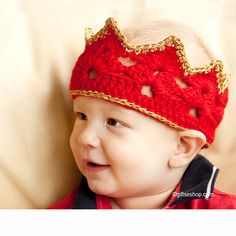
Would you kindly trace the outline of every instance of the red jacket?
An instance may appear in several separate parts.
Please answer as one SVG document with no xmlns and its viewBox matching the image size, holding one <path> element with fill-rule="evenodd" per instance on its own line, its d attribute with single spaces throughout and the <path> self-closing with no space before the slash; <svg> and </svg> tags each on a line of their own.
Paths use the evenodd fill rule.
<svg viewBox="0 0 236 236">
<path fill-rule="evenodd" d="M 198 155 L 192 162 L 187 169 L 181 181 L 176 188 L 171 197 L 168 203 L 163 209 L 236 209 L 236 195 L 229 194 L 221 192 L 214 188 L 215 181 L 219 170 L 214 166 L 206 159 L 202 156 Z M 104 196 L 93 193 L 88 187 L 87 182 L 84 177 L 81 182 L 80 187 L 78 187 L 68 194 L 64 199 L 49 207 L 48 209 L 112 209 L 109 199 L 109 197 Z"/>
</svg>

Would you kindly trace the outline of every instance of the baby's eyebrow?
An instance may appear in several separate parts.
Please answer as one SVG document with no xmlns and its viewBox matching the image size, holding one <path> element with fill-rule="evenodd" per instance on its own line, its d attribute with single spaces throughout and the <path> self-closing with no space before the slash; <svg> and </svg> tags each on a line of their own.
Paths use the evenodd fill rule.
<svg viewBox="0 0 236 236">
<path fill-rule="evenodd" d="M 133 121 L 133 119 L 136 117 L 137 113 L 134 111 L 124 108 L 122 110 L 122 106 L 121 109 L 117 108 L 119 109 L 114 108 L 116 109 L 112 109 L 109 111 L 109 115 L 112 116 L 113 116 L 117 118 L 125 120 L 127 122 L 131 121 L 130 120 L 131 117 Z"/>
<path fill-rule="evenodd" d="M 121 115 L 121 114 L 125 116 L 129 116 L 131 111 L 131 110 L 128 109 L 120 105 L 111 103 L 112 104 L 108 103 L 109 104 L 104 104 L 104 110 L 102 109 L 105 113 L 109 113 L 111 115 L 116 114 L 114 113 Z M 74 101 L 73 106 L 74 113 L 75 113 L 79 111 L 82 111 L 91 109 L 91 107 L 87 106 L 88 104 L 85 105 L 84 103 L 80 104 L 81 103 L 75 103 Z"/>
<path fill-rule="evenodd" d="M 73 108 L 74 113 L 79 112 L 77 111 L 81 111 L 80 107 L 77 105 L 78 106 L 74 105 Z"/>
<path fill-rule="evenodd" d="M 117 113 L 125 114 L 129 114 L 129 110 L 123 107 L 119 106 L 114 106 L 116 107 L 111 107 L 109 110 L 109 112 L 114 113 L 119 112 Z"/>
</svg>

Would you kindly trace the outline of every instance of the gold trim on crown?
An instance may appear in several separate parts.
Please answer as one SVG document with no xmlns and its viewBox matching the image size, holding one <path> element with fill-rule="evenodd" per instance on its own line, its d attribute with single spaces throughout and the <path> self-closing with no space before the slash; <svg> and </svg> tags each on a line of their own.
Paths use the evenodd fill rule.
<svg viewBox="0 0 236 236">
<path fill-rule="evenodd" d="M 172 35 L 159 42 L 155 44 L 151 44 L 139 45 L 135 46 L 130 43 L 127 39 L 121 32 L 117 25 L 117 22 L 112 18 L 108 18 L 105 23 L 105 26 L 101 29 L 94 35 L 91 28 L 86 28 L 85 37 L 86 44 L 90 45 L 106 35 L 109 29 L 113 29 L 115 34 L 120 41 L 122 46 L 124 47 L 127 52 L 133 52 L 136 54 L 152 52 L 159 50 L 161 51 L 165 50 L 165 47 L 168 46 L 174 47 L 177 49 L 176 53 L 179 58 L 179 62 L 181 63 L 181 66 L 184 70 L 184 74 L 185 76 L 189 75 L 193 75 L 198 73 L 202 73 L 207 74 L 213 69 L 217 72 L 216 76 L 218 85 L 219 93 L 223 93 L 229 84 L 229 75 L 224 73 L 223 72 L 223 65 L 222 61 L 218 60 L 213 60 L 208 64 L 204 65 L 200 67 L 196 67 L 192 68 L 189 63 L 184 50 L 184 45 L 178 37 Z"/>
</svg>

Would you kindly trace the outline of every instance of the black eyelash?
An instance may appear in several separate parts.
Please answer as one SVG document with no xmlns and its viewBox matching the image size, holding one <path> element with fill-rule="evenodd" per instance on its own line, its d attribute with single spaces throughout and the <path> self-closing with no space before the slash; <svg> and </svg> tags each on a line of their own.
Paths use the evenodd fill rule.
<svg viewBox="0 0 236 236">
<path fill-rule="evenodd" d="M 107 121 L 108 124 L 112 126 L 116 126 L 118 122 L 116 119 L 109 118 Z"/>
<path fill-rule="evenodd" d="M 85 114 L 80 112 L 78 112 L 76 113 L 77 117 L 79 117 L 80 120 L 86 120 L 87 118 Z"/>
</svg>

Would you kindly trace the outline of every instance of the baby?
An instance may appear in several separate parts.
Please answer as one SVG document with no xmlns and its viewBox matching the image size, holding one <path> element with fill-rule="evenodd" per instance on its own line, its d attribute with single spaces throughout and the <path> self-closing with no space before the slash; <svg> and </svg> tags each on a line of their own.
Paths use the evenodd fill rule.
<svg viewBox="0 0 236 236">
<path fill-rule="evenodd" d="M 236 208 L 236 197 L 214 189 L 214 184 L 219 170 L 205 158 L 198 154 L 201 149 L 209 147 L 213 141 L 216 128 L 221 122 L 228 97 L 228 84 L 227 75 L 223 73 L 223 65 L 221 61 L 213 60 L 211 54 L 193 32 L 178 24 L 165 22 L 154 22 L 141 28 L 135 28 L 127 29 L 123 35 L 113 18 L 108 18 L 104 27 L 94 35 L 88 28 L 86 36 L 86 48 L 74 67 L 70 84 L 70 90 L 73 100 L 76 119 L 70 141 L 71 148 L 77 165 L 83 176 L 80 184 L 62 200 L 49 208 L 118 209 L 199 209 L 222 208 Z"/>
</svg>

